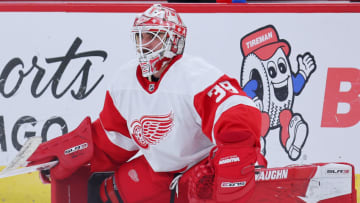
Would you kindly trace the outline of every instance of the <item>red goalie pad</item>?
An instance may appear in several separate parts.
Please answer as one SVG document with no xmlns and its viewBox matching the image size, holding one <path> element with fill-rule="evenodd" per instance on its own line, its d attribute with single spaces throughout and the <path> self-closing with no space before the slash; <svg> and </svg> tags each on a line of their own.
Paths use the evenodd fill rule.
<svg viewBox="0 0 360 203">
<path fill-rule="evenodd" d="M 301 165 L 273 168 L 256 169 L 256 174 L 255 176 L 256 184 L 254 193 L 248 202 L 254 203 L 269 202 L 285 203 L 294 202 L 305 202 L 334 203 L 342 202 L 343 203 L 356 203 L 357 199 L 356 197 L 354 167 L 350 164 L 346 163 L 317 163 L 309 165 Z M 87 182 L 90 175 L 90 168 L 83 168 L 68 178 L 63 180 L 56 180 L 51 182 L 52 192 L 52 203 L 62 203 L 66 201 L 81 203 L 88 203 L 88 195 L 86 189 Z"/>
</svg>

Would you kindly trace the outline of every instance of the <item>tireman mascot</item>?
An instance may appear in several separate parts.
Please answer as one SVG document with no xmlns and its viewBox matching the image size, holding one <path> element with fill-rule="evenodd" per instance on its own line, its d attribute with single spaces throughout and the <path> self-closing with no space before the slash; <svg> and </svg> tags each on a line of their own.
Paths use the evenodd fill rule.
<svg viewBox="0 0 360 203">
<path fill-rule="evenodd" d="M 240 80 L 243 89 L 254 101 L 257 107 L 262 111 L 261 150 L 264 156 L 266 153 L 266 142 L 265 138 L 269 131 L 280 127 L 280 138 L 281 144 L 291 160 L 298 160 L 308 135 L 308 125 L 299 113 L 293 113 L 292 108 L 294 101 L 294 96 L 299 95 L 305 86 L 311 75 L 315 71 L 316 67 L 314 56 L 309 53 L 297 56 L 298 67 L 296 71 L 292 70 L 289 58 L 290 52 L 290 46 L 287 41 L 279 38 L 276 30 L 272 25 L 268 25 L 257 30 L 243 37 L 241 41 L 241 49 L 244 59 L 242 66 Z"/>
<path fill-rule="evenodd" d="M 107 91 L 103 109 L 98 119 L 92 122 L 87 117 L 76 130 L 39 145 L 45 149 L 41 156 L 33 156 L 28 159 L 34 163 L 47 159 L 58 159 L 59 163 L 50 172 L 50 179 L 63 179 L 68 177 L 84 164 L 90 164 L 92 172 L 114 172 L 98 185 L 98 195 L 90 201 L 98 202 L 244 202 L 251 197 L 255 185 L 254 168 L 260 154 L 260 142 L 261 114 L 255 104 L 242 90 L 237 80 L 228 76 L 202 59 L 183 54 L 187 29 L 179 15 L 173 9 L 155 4 L 136 18 L 132 28 L 138 56 L 138 62 L 131 62 L 120 69 L 116 79 Z M 42 177 L 46 179 L 46 173 L 42 172 Z M 133 158 L 138 151 L 141 155 Z M 261 162 L 266 165 L 265 159 Z"/>
</svg>

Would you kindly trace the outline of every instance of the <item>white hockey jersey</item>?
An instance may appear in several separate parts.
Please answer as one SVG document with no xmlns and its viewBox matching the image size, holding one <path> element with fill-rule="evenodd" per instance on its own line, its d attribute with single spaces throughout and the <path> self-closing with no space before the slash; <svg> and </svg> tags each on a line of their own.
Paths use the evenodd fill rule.
<svg viewBox="0 0 360 203">
<path fill-rule="evenodd" d="M 238 132 L 245 131 L 255 133 L 251 127 L 259 124 L 251 120 L 251 110 L 256 108 L 251 99 L 246 96 L 235 79 L 229 77 L 216 68 L 199 58 L 184 55 L 176 57 L 163 73 L 159 81 L 151 82 L 141 76 L 141 72 L 137 64 L 129 64 L 121 70 L 107 92 L 104 108 L 100 115 L 99 120 L 103 129 L 104 133 L 98 133 L 95 142 L 99 149 L 103 150 L 106 154 L 119 162 L 121 157 L 129 158 L 126 154 L 132 155 L 139 150 L 143 153 L 147 161 L 156 172 L 169 172 L 185 170 L 209 155 L 211 148 L 216 144 L 217 136 L 224 132 Z"/>
</svg>

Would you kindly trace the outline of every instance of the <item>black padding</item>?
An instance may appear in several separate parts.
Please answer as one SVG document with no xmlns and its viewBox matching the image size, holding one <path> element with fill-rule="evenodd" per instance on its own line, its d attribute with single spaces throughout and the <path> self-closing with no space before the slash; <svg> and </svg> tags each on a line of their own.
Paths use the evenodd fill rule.
<svg viewBox="0 0 360 203">
<path fill-rule="evenodd" d="M 103 181 L 108 177 L 109 177 L 115 173 L 112 172 L 103 172 L 99 173 L 93 173 L 89 179 L 88 182 L 88 203 L 102 203 L 102 201 L 100 197 L 100 187 Z M 109 201 L 105 203 L 112 203 Z"/>
</svg>

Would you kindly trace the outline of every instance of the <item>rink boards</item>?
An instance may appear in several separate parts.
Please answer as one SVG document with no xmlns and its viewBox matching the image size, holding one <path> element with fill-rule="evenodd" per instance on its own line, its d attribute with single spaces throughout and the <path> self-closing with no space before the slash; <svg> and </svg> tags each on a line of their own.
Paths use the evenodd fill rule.
<svg viewBox="0 0 360 203">
<path fill-rule="evenodd" d="M 288 149 L 282 144 L 280 135 L 282 126 L 278 122 L 278 114 L 269 104 L 278 102 L 271 90 L 262 92 L 270 99 L 263 102 L 272 121 L 266 136 L 266 157 L 271 167 L 322 162 L 346 162 L 354 164 L 357 179 L 360 173 L 359 144 L 360 76 L 358 54 L 360 30 L 358 23 L 360 16 L 360 6 L 356 4 L 295 4 L 287 5 L 281 4 L 233 5 L 221 4 L 215 5 L 167 4 L 180 12 L 188 29 L 187 43 L 185 53 L 200 56 L 221 69 L 227 74 L 239 80 L 244 87 L 250 76 L 245 74 L 254 71 L 264 72 L 258 76 L 262 79 L 269 78 L 264 67 L 248 67 L 244 64 L 246 51 L 263 43 L 273 37 L 289 49 L 283 57 L 287 62 L 290 75 L 297 75 L 301 69 L 301 63 L 297 60 L 308 53 L 315 59 L 316 67 L 304 83 L 300 84 L 293 80 L 289 80 L 287 107 L 294 115 L 299 115 L 308 126 L 300 157 L 290 157 Z M 135 53 L 130 34 L 131 26 L 136 13 L 145 10 L 150 4 L 33 3 L 25 4 L 0 3 L 0 20 L 2 27 L 0 37 L 1 50 L 0 67 L 0 165 L 5 166 L 21 147 L 27 137 L 36 135 L 42 136 L 44 141 L 68 132 L 75 128 L 85 116 L 89 115 L 94 121 L 101 109 L 106 88 L 115 72 L 125 63 L 135 57 Z M 25 202 L 30 199 L 36 202 L 46 202 L 49 197 L 49 186 L 41 185 L 35 173 L 19 177 L 0 180 L 0 198 L 10 202 Z M 262 86 L 271 89 L 274 80 L 261 80 Z M 37 183 L 30 187 L 26 184 L 30 181 Z M 262 33 L 267 27 L 268 33 Z M 19 201 L 12 198 L 24 198 Z"/>
</svg>

